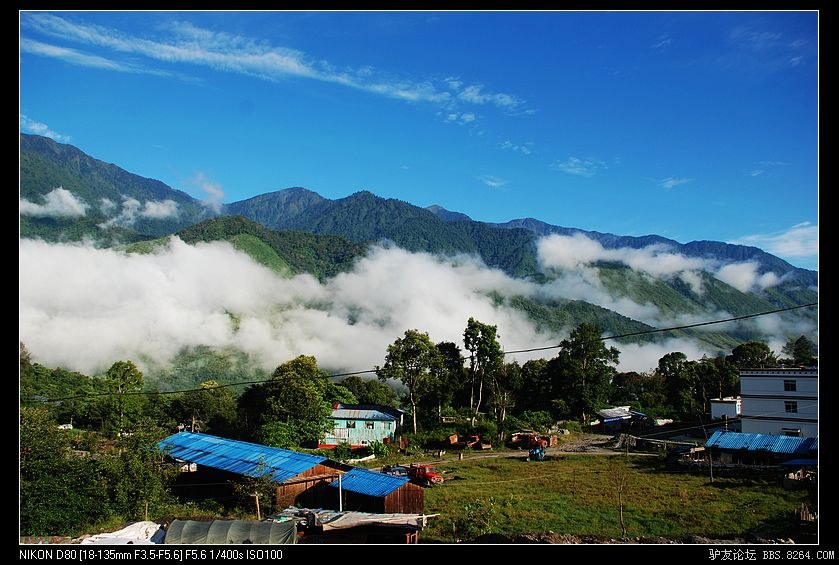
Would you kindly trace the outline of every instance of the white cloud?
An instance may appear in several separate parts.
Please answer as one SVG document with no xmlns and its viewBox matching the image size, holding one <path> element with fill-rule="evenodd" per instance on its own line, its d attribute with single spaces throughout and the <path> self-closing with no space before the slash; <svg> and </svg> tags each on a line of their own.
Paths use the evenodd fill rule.
<svg viewBox="0 0 839 565">
<path fill-rule="evenodd" d="M 200 28 L 189 22 L 171 22 L 162 28 L 163 36 L 156 38 L 140 38 L 108 27 L 83 23 L 48 13 L 27 13 L 21 17 L 21 27 L 65 41 L 74 41 L 96 47 L 109 49 L 120 55 L 141 56 L 167 63 L 184 63 L 204 66 L 223 72 L 232 72 L 270 81 L 276 81 L 291 77 L 322 81 L 409 102 L 427 102 L 450 108 L 456 101 L 482 105 L 490 104 L 505 110 L 516 109 L 523 102 L 512 94 L 484 92 L 482 84 L 463 87 L 463 82 L 450 76 L 437 86 L 430 80 L 418 80 L 395 77 L 366 65 L 356 68 L 338 68 L 326 61 L 315 59 L 296 49 L 271 45 L 267 42 L 229 33 Z M 53 46 L 22 38 L 30 52 L 60 58 L 70 63 L 124 72 L 162 73 L 133 63 L 123 63 L 65 48 Z"/>
<path fill-rule="evenodd" d="M 625 344 L 617 343 L 609 344 L 616 347 L 620 352 L 618 371 L 628 371 L 645 372 L 657 367 L 659 359 L 669 353 L 679 351 L 685 354 L 688 359 L 701 359 L 703 355 L 714 356 L 716 352 L 702 346 L 693 341 L 685 339 L 668 339 L 662 342 L 651 344 Z"/>
<path fill-rule="evenodd" d="M 746 262 L 733 263 L 721 266 L 716 274 L 717 278 L 743 292 L 748 292 L 756 288 L 761 289 L 776 285 L 781 282 L 781 277 L 772 272 L 768 272 L 760 275 L 758 273 L 758 264 L 753 261 L 744 261 Z"/>
<path fill-rule="evenodd" d="M 533 142 L 528 142 L 521 144 L 514 144 L 511 140 L 506 140 L 499 146 L 503 149 L 509 150 L 514 152 L 518 152 L 524 155 L 530 155 L 532 151 Z"/>
<path fill-rule="evenodd" d="M 668 178 L 663 179 L 659 182 L 659 186 L 666 189 L 671 189 L 677 186 L 693 181 L 695 179 L 689 178 L 668 177 Z"/>
<path fill-rule="evenodd" d="M 138 218 L 160 219 L 173 218 L 178 217 L 179 213 L 179 208 L 177 202 L 169 199 L 160 201 L 150 200 L 143 203 L 136 199 L 131 197 L 123 196 L 122 208 L 119 214 L 99 225 L 99 227 L 104 228 L 114 225 L 130 226 L 134 224 Z M 103 206 L 113 209 L 113 202 L 107 199 L 103 199 Z"/>
<path fill-rule="evenodd" d="M 456 96 L 461 100 L 480 105 L 489 103 L 504 108 L 511 109 L 520 105 L 521 101 L 514 96 L 502 93 L 483 93 L 483 85 L 471 85 L 461 90 Z"/>
<path fill-rule="evenodd" d="M 216 213 L 220 213 L 222 204 L 225 195 L 220 183 L 210 180 L 203 172 L 199 171 L 186 183 L 197 187 L 206 194 L 206 198 L 203 202 L 204 205 L 211 209 Z"/>
<path fill-rule="evenodd" d="M 494 176 L 490 175 L 483 175 L 476 178 L 487 186 L 494 189 L 501 188 L 508 184 L 508 182 L 504 180 Z"/>
<path fill-rule="evenodd" d="M 766 234 L 757 234 L 744 236 L 731 242 L 732 243 L 759 247 L 764 250 L 782 257 L 797 258 L 818 256 L 819 250 L 819 227 L 808 222 L 804 222 L 795 225 L 785 231 Z"/>
<path fill-rule="evenodd" d="M 672 44 L 672 39 L 669 34 L 663 34 L 658 38 L 657 42 L 650 46 L 653 49 L 660 49 Z"/>
<path fill-rule="evenodd" d="M 69 191 L 60 186 L 45 195 L 43 204 L 39 204 L 31 202 L 25 199 L 20 199 L 20 214 L 44 217 L 75 217 L 84 216 L 89 205 L 77 198 Z"/>
<path fill-rule="evenodd" d="M 605 248 L 597 241 L 579 233 L 572 236 L 555 234 L 540 238 L 537 242 L 537 258 L 542 269 L 566 271 L 578 270 L 600 261 L 621 263 L 634 270 L 654 277 L 669 279 L 677 276 L 691 286 L 692 290 L 698 294 L 702 293 L 702 280 L 698 273 L 704 271 L 744 292 L 763 289 L 781 283 L 781 278 L 773 272 L 757 274 L 757 262 L 723 263 L 718 261 L 687 256 L 673 251 L 669 246 L 653 245 L 641 248 Z"/>
<path fill-rule="evenodd" d="M 178 203 L 170 199 L 167 199 L 162 201 L 147 201 L 140 213 L 140 216 L 155 219 L 162 219 L 176 217 L 179 215 Z"/>
<path fill-rule="evenodd" d="M 658 327 L 703 321 L 719 313 L 665 317 L 656 307 L 611 294 L 601 283 L 596 268 L 560 259 L 577 267 L 544 284 L 515 279 L 471 256 L 441 257 L 394 248 L 374 247 L 349 270 L 321 283 L 308 274 L 284 279 L 224 242 L 186 244 L 174 237 L 150 254 L 131 254 L 86 244 L 52 244 L 37 240 L 19 240 L 20 291 L 19 300 L 20 337 L 38 362 L 94 374 L 120 359 L 132 359 L 146 368 L 171 361 L 184 348 L 204 346 L 241 349 L 268 370 L 300 354 L 315 355 L 320 366 L 330 371 L 365 370 L 382 363 L 388 345 L 412 327 L 429 333 L 432 340 L 462 343 L 462 333 L 469 316 L 498 326 L 501 344 L 508 351 L 558 343 L 571 328 L 558 333 L 537 331 L 523 313 L 489 297 L 523 296 L 539 299 L 567 298 L 585 300 Z M 670 340 L 657 344 L 621 345 L 621 370 L 650 370 L 662 355 L 678 349 L 694 359 L 706 351 L 688 340 Z M 551 351 L 516 354 L 517 360 L 554 356 Z M 602 252 L 579 241 L 578 249 L 594 258 Z M 784 329 L 770 324 L 761 331 L 783 333 Z"/>
<path fill-rule="evenodd" d="M 608 168 L 604 161 L 593 159 L 581 159 L 570 155 L 565 161 L 556 160 L 551 166 L 553 168 L 569 174 L 586 177 L 591 177 L 595 175 L 598 170 Z"/>
<path fill-rule="evenodd" d="M 59 59 L 71 64 L 111 71 L 139 74 L 148 74 L 160 76 L 172 76 L 172 73 L 118 62 L 102 57 L 81 52 L 77 50 L 43 43 L 21 37 L 20 43 L 21 51 L 41 56 Z"/>
<path fill-rule="evenodd" d="M 474 113 L 470 112 L 465 112 L 461 113 L 457 112 L 450 112 L 445 115 L 444 121 L 448 123 L 453 123 L 466 124 L 471 123 L 476 121 L 477 117 Z"/>
<path fill-rule="evenodd" d="M 173 237 L 168 245 L 150 254 L 130 254 L 78 244 L 53 244 L 32 240 L 20 240 L 20 337 L 39 362 L 94 373 L 123 358 L 165 364 L 184 346 L 237 347 L 258 359 L 268 369 L 300 354 L 315 354 L 321 366 L 336 369 L 365 369 L 382 363 L 388 344 L 412 327 L 429 332 L 433 340 L 461 342 L 463 329 L 470 316 L 498 326 L 504 347 L 521 350 L 535 343 L 556 343 L 557 337 L 536 332 L 520 312 L 497 305 L 486 295 L 493 291 L 506 294 L 528 292 L 533 286 L 486 267 L 480 261 L 464 256 L 445 259 L 394 249 L 375 248 L 350 271 L 322 284 L 307 274 L 283 279 L 223 242 L 190 246 Z M 235 314 L 240 321 L 237 332 L 227 312 Z"/>
<path fill-rule="evenodd" d="M 63 135 L 56 132 L 43 123 L 32 120 L 23 114 L 20 114 L 20 128 L 22 131 L 48 137 L 56 141 L 63 143 L 67 143 L 71 140 L 70 136 Z"/>
<path fill-rule="evenodd" d="M 117 209 L 117 204 L 111 200 L 107 198 L 101 198 L 100 203 L 100 208 L 101 212 L 107 215 L 111 214 L 113 212 Z"/>
</svg>

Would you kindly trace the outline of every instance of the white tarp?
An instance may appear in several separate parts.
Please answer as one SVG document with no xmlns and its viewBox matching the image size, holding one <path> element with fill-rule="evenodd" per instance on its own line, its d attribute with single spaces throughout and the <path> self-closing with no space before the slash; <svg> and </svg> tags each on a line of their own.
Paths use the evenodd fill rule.
<svg viewBox="0 0 839 565">
<path fill-rule="evenodd" d="M 135 523 L 115 532 L 98 534 L 82 540 L 81 544 L 112 544 L 116 545 L 135 544 L 149 544 L 162 543 L 165 536 L 165 531 L 161 525 L 150 521 L 144 521 Z"/>
</svg>

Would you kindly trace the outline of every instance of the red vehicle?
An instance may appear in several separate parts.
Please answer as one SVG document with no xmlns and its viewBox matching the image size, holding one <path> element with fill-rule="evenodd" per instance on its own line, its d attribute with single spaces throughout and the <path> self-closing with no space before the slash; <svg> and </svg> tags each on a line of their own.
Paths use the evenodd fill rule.
<svg viewBox="0 0 839 565">
<path fill-rule="evenodd" d="M 418 464 L 412 463 L 407 466 L 400 465 L 384 466 L 381 472 L 400 476 L 408 476 L 411 481 L 422 486 L 431 486 L 434 484 L 441 484 L 444 480 L 442 475 L 436 469 L 436 467 L 430 464 Z"/>
</svg>

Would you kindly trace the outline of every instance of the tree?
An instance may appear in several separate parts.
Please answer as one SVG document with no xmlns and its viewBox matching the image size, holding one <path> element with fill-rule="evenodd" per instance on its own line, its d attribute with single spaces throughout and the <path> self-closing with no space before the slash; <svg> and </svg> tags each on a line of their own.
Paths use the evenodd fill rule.
<svg viewBox="0 0 839 565">
<path fill-rule="evenodd" d="M 191 431 L 199 430 L 208 433 L 217 433 L 228 434 L 236 423 L 236 399 L 231 389 L 214 380 L 202 382 L 199 389 L 185 392 L 173 402 L 172 408 L 179 422 L 188 422 Z"/>
<path fill-rule="evenodd" d="M 660 358 L 655 374 L 663 380 L 667 402 L 678 414 L 686 415 L 695 413 L 695 408 L 697 395 L 696 376 L 694 369 L 695 363 L 687 360 L 686 354 L 679 352 L 671 352 Z"/>
<path fill-rule="evenodd" d="M 45 406 L 30 407 L 20 406 L 20 446 L 19 461 L 20 483 L 20 535 L 75 535 L 81 527 L 106 517 L 109 509 L 108 498 L 100 467 L 100 461 L 89 457 L 75 457 L 70 450 L 70 439 L 66 430 L 59 430 L 56 422 Z"/>
<path fill-rule="evenodd" d="M 264 505 L 266 512 L 270 512 L 272 508 L 277 486 L 273 480 L 270 470 L 261 458 L 256 467 L 251 474 L 244 476 L 240 479 L 232 482 L 233 489 L 236 494 L 243 497 L 253 497 L 257 516 L 257 520 L 261 520 L 261 511 L 260 500 L 264 501 Z"/>
<path fill-rule="evenodd" d="M 459 347 L 454 342 L 441 342 L 436 344 L 441 360 L 432 388 L 429 392 L 429 395 L 435 403 L 438 421 L 442 414 L 442 407 L 452 405 L 455 393 L 462 383 L 464 369 L 463 364 L 464 360 Z"/>
<path fill-rule="evenodd" d="M 292 431 L 284 437 L 294 437 L 294 445 L 282 445 L 286 448 L 317 444 L 330 425 L 331 405 L 326 399 L 328 384 L 328 374 L 318 368 L 315 357 L 302 355 L 277 367 L 270 381 L 249 387 L 239 398 L 238 412 L 246 430 L 252 437 L 262 439 L 279 436 L 269 426 L 279 421 L 289 426 Z"/>
<path fill-rule="evenodd" d="M 105 397 L 105 423 L 108 430 L 117 436 L 130 430 L 142 413 L 143 407 L 143 400 L 140 394 L 143 388 L 143 374 L 132 361 L 118 361 L 109 368 L 105 375 L 104 390 L 110 395 Z"/>
<path fill-rule="evenodd" d="M 726 357 L 719 356 L 714 358 L 703 357 L 695 366 L 696 381 L 702 400 L 701 414 L 706 414 L 710 411 L 709 401 L 713 394 L 721 398 L 736 393 L 739 388 L 739 372 L 736 366 L 728 361 Z"/>
<path fill-rule="evenodd" d="M 470 316 L 464 334 L 464 345 L 469 354 L 470 392 L 470 408 L 472 412 L 472 423 L 474 427 L 475 419 L 480 411 L 482 401 L 484 381 L 494 372 L 500 369 L 503 363 L 503 351 L 498 341 L 497 326 L 481 323 Z"/>
<path fill-rule="evenodd" d="M 362 379 L 360 376 L 352 375 L 339 382 L 339 384 L 349 390 L 356 398 L 359 404 L 370 404 L 396 407 L 398 403 L 398 397 L 391 387 L 387 384 L 375 379 Z"/>
<path fill-rule="evenodd" d="M 497 429 L 499 443 L 503 443 L 505 438 L 504 424 L 509 410 L 514 406 L 515 392 L 522 386 L 521 367 L 515 362 L 503 364 L 500 369 L 492 372 L 488 381 L 491 392 L 490 402 L 493 408 Z"/>
<path fill-rule="evenodd" d="M 607 347 L 602 341 L 599 328 L 593 324 L 583 323 L 570 333 L 570 337 L 560 343 L 560 352 L 549 364 L 549 370 L 557 393 L 556 397 L 565 399 L 572 413 L 579 415 L 581 421 L 586 422 L 593 411 L 608 401 L 611 380 L 616 372 L 614 365 L 618 364 L 619 352 L 615 347 Z"/>
<path fill-rule="evenodd" d="M 738 369 L 759 368 L 759 367 L 777 365 L 777 358 L 766 343 L 761 341 L 750 341 L 739 345 L 734 348 L 731 355 L 726 359 Z"/>
<path fill-rule="evenodd" d="M 630 476 L 630 471 L 626 455 L 618 457 L 610 457 L 607 466 L 609 478 L 615 488 L 617 498 L 619 513 L 619 519 L 623 538 L 626 537 L 627 531 L 624 516 L 624 494 L 629 482 Z"/>
<path fill-rule="evenodd" d="M 112 510 L 125 519 L 130 520 L 148 520 L 149 516 L 159 514 L 171 499 L 167 484 L 179 473 L 175 467 L 164 463 L 166 455 L 158 446 L 158 442 L 169 434 L 150 419 L 145 418 L 138 420 L 133 431 L 117 438 L 117 453 L 104 458 L 103 462 Z"/>
<path fill-rule="evenodd" d="M 536 359 L 525 362 L 521 369 L 522 385 L 516 395 L 516 406 L 525 407 L 531 411 L 549 411 L 551 407 L 552 394 L 550 377 L 547 370 L 548 360 L 544 359 Z"/>
<path fill-rule="evenodd" d="M 817 348 L 815 344 L 805 336 L 802 335 L 797 338 L 789 338 L 782 350 L 784 354 L 788 356 L 794 365 L 812 366 L 817 364 Z"/>
<path fill-rule="evenodd" d="M 422 333 L 415 329 L 405 331 L 404 338 L 397 338 L 394 343 L 388 346 L 384 365 L 375 369 L 380 380 L 394 379 L 403 383 L 408 390 L 408 400 L 412 407 L 413 425 L 413 432 L 417 433 L 417 403 L 431 388 L 442 361 L 439 350 L 430 339 L 427 333 Z"/>
</svg>

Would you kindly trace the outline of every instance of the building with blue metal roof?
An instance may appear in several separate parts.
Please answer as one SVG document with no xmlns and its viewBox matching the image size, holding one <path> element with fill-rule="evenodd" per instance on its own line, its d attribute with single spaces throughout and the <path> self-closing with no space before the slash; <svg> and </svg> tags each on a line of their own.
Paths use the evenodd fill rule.
<svg viewBox="0 0 839 565">
<path fill-rule="evenodd" d="M 818 451 L 818 437 L 795 437 L 776 435 L 738 432 L 718 430 L 707 440 L 705 447 L 720 454 L 720 460 L 725 463 L 732 462 L 739 462 L 755 464 L 775 464 L 787 460 L 792 456 L 799 458 L 816 458 Z"/>
<path fill-rule="evenodd" d="M 289 450 L 204 434 L 188 432 L 181 432 L 161 440 L 158 445 L 174 458 L 237 474 L 254 477 L 267 472 L 275 482 L 281 483 L 309 471 L 324 462 L 328 458 Z"/>
<path fill-rule="evenodd" d="M 322 448 L 330 448 L 342 443 L 347 443 L 352 447 L 365 447 L 374 442 L 388 443 L 393 442 L 398 423 L 398 418 L 388 411 L 371 408 L 360 408 L 355 406 L 339 404 L 333 408 L 330 417 L 332 421 L 332 429 L 325 433 L 324 439 L 318 445 Z"/>
<path fill-rule="evenodd" d="M 361 468 L 354 468 L 341 476 L 339 481 L 332 481 L 329 486 L 334 490 L 341 489 L 345 510 L 357 510 L 364 509 L 369 512 L 388 513 L 423 513 L 424 505 L 424 491 L 422 487 L 410 482 L 409 478 L 405 476 L 397 476 L 376 472 Z"/>
<path fill-rule="evenodd" d="M 337 478 L 341 476 L 341 490 L 346 510 L 385 513 L 423 513 L 424 493 L 422 488 L 408 481 L 408 477 L 397 477 L 350 466 L 325 457 L 205 434 L 181 432 L 160 440 L 158 446 L 177 460 L 197 464 L 197 474 L 213 475 L 207 484 L 226 485 L 232 478 L 226 473 L 254 477 L 266 473 L 277 483 L 275 503 L 280 507 L 299 505 L 338 509 L 338 493 L 329 486 L 337 487 Z M 186 483 L 196 483 L 198 479 L 191 475 Z M 212 495 L 225 494 L 215 488 Z"/>
</svg>

